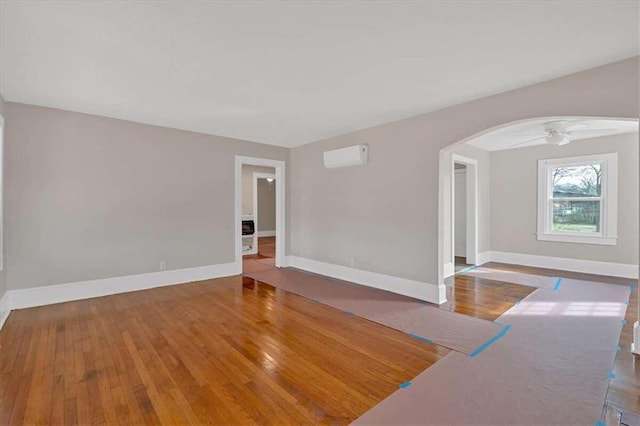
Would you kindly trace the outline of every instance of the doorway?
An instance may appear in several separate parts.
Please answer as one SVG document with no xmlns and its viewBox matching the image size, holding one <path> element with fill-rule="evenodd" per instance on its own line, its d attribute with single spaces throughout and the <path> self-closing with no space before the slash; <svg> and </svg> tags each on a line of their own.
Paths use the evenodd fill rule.
<svg viewBox="0 0 640 426">
<path fill-rule="evenodd" d="M 275 250 L 277 239 L 275 228 L 276 218 L 276 177 L 274 173 L 253 172 L 253 183 L 252 187 L 253 203 L 253 218 L 255 222 L 255 227 L 256 254 L 263 259 L 270 259 L 263 262 L 269 262 L 273 265 L 275 261 Z"/>
<path fill-rule="evenodd" d="M 467 263 L 467 229 L 466 225 L 467 221 L 467 211 L 466 188 L 467 168 L 466 164 L 458 162 L 454 162 L 454 178 L 452 183 L 454 195 L 453 197 L 454 215 L 453 231 L 454 271 L 457 273 L 473 265 Z"/>
<path fill-rule="evenodd" d="M 460 271 L 477 264 L 478 251 L 477 236 L 478 231 L 477 216 L 478 204 L 477 189 L 477 160 L 456 154 L 451 154 L 450 205 L 450 219 L 448 224 L 449 248 L 444 265 L 444 278 L 451 276 Z"/>
<path fill-rule="evenodd" d="M 285 267 L 285 205 L 285 161 L 240 156 L 236 156 L 235 179 L 235 261 L 238 272 L 242 273 L 246 266 L 242 259 L 260 260 L 267 259 L 270 267 Z"/>
</svg>

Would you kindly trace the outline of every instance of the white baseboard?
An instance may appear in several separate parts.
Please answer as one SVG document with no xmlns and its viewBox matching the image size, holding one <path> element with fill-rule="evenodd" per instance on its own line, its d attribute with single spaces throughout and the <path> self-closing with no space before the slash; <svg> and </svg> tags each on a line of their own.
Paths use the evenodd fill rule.
<svg viewBox="0 0 640 426">
<path fill-rule="evenodd" d="M 633 331 L 634 341 L 631 345 L 631 352 L 635 354 L 640 355 L 640 322 L 636 321 L 633 326 Z"/>
<path fill-rule="evenodd" d="M 257 234 L 258 237 L 275 237 L 276 235 L 276 231 L 274 230 L 269 230 L 265 231 L 258 231 Z"/>
<path fill-rule="evenodd" d="M 10 313 L 11 309 L 10 296 L 10 292 L 6 291 L 3 296 L 0 300 L 0 329 L 1 329 L 8 317 Z"/>
<path fill-rule="evenodd" d="M 443 277 L 446 278 L 447 278 L 454 275 L 455 273 L 455 264 L 453 263 L 445 263 L 443 266 Z"/>
<path fill-rule="evenodd" d="M 380 289 L 426 301 L 438 304 L 446 302 L 446 287 L 434 284 L 406 279 L 363 270 L 308 259 L 295 256 L 287 256 L 286 263 L 289 266 L 315 273 L 363 285 Z"/>
<path fill-rule="evenodd" d="M 485 251 L 477 254 L 476 263 L 478 266 L 491 261 L 491 253 L 493 253 L 489 251 Z"/>
<path fill-rule="evenodd" d="M 8 291 L 11 309 L 19 309 L 65 302 L 141 290 L 202 280 L 242 274 L 241 265 L 234 263 L 221 264 L 205 266 L 117 277 L 30 288 L 18 290 L 12 290 Z"/>
<path fill-rule="evenodd" d="M 552 257 L 517 253 L 494 251 L 490 251 L 488 256 L 490 261 L 511 264 L 569 271 L 586 273 L 600 275 L 637 279 L 638 277 L 638 265 L 614 263 L 577 259 Z"/>
</svg>

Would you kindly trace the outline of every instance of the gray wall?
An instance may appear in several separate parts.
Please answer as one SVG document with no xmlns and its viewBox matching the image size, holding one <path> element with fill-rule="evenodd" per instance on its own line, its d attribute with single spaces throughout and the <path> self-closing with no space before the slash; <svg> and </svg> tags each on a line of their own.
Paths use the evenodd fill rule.
<svg viewBox="0 0 640 426">
<path fill-rule="evenodd" d="M 6 244 L 4 243 L 4 265 L 5 265 L 0 273 L 0 300 L 4 296 L 8 289 L 6 277 Z M 5 128 L 7 124 L 7 119 L 4 115 L 5 104 L 2 95 L 0 95 L 0 116 L 3 116 L 5 123 Z M 4 226 L 2 228 L 2 233 L 0 233 L 0 238 L 6 241 L 6 230 Z M 4 173 L 4 166 L 7 162 L 3 160 L 3 164 L 0 164 L 0 172 Z M 5 312 L 0 305 L 0 322 Z M 0 219 L 4 222 L 4 215 L 0 215 Z M 6 201 L 4 204 L 6 205 Z"/>
<path fill-rule="evenodd" d="M 442 237 L 439 233 L 439 151 L 486 129 L 512 121 L 535 117 L 565 115 L 623 117 L 638 117 L 638 57 L 623 61 L 400 121 L 331 138 L 292 149 L 290 173 L 290 254 L 349 267 L 352 260 L 356 268 L 436 284 L 442 279 L 441 254 Z M 322 151 L 360 143 L 369 144 L 370 162 L 365 166 L 327 170 L 322 165 Z"/>
<path fill-rule="evenodd" d="M 454 217 L 455 236 L 454 249 L 455 256 L 466 257 L 466 217 L 467 213 L 466 208 L 466 173 L 465 169 L 456 170 L 454 177 L 455 208 Z"/>
<path fill-rule="evenodd" d="M 578 141 L 562 146 L 543 145 L 518 149 L 493 152 L 491 156 L 491 250 L 528 254 L 609 262 L 629 264 L 637 264 L 639 253 L 638 249 L 639 185 L 639 152 L 638 133 L 633 133 Z M 619 152 L 618 167 L 618 242 L 616 246 L 611 246 L 540 241 L 536 240 L 537 224 L 537 160 L 542 159 L 559 158 L 612 152 Z"/>
<path fill-rule="evenodd" d="M 6 136 L 6 183 L 7 277 L 10 290 L 158 271 L 160 261 L 166 261 L 168 269 L 173 269 L 234 262 L 234 155 L 240 155 L 287 160 L 288 149 L 71 112 L 5 102 Z"/>
<path fill-rule="evenodd" d="M 265 167 L 246 165 L 242 165 L 242 215 L 253 215 L 253 173 L 264 173 L 275 174 L 275 169 L 270 167 Z"/>
<path fill-rule="evenodd" d="M 257 196 L 258 204 L 258 231 L 275 231 L 276 221 L 276 188 L 275 181 L 270 183 L 265 179 L 258 179 L 258 192 Z"/>
</svg>

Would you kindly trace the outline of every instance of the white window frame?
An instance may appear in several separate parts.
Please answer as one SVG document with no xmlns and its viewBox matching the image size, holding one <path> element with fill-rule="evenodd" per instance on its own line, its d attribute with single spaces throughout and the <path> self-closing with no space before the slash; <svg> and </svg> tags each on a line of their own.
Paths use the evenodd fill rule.
<svg viewBox="0 0 640 426">
<path fill-rule="evenodd" d="M 537 226 L 537 239 L 543 241 L 607 245 L 617 245 L 618 171 L 618 153 L 606 153 L 602 154 L 574 157 L 538 160 L 538 203 Z M 601 163 L 601 171 L 600 223 L 601 221 L 600 232 L 594 233 L 583 233 L 552 230 L 552 203 L 553 189 L 552 170 L 559 166 L 568 167 Z M 575 200 L 580 201 L 581 197 Z"/>
</svg>

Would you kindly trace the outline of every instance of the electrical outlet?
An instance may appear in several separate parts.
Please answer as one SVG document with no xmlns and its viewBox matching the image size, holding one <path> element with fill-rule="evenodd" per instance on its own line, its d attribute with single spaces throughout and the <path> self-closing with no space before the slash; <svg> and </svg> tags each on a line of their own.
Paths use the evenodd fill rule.
<svg viewBox="0 0 640 426">
<path fill-rule="evenodd" d="M 165 261 L 161 261 L 160 264 L 159 269 L 160 267 L 160 271 L 165 271 L 167 268 L 167 262 Z"/>
</svg>

